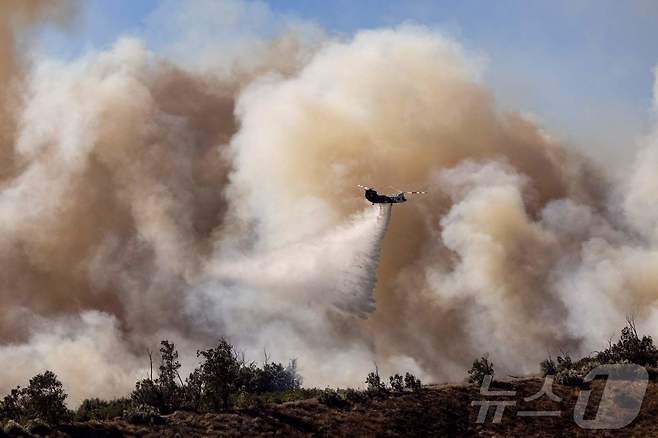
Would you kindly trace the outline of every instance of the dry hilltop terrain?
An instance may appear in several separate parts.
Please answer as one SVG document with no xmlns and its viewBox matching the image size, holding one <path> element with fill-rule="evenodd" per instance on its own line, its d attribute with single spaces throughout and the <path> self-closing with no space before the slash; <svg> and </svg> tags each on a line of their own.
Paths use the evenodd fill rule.
<svg viewBox="0 0 658 438">
<path fill-rule="evenodd" d="M 180 411 L 159 417 L 150 425 L 136 425 L 123 420 L 93 421 L 62 424 L 53 429 L 32 427 L 31 434 L 64 437 L 112 437 L 135 436 L 143 437 L 252 436 L 435 436 L 566 436 L 658 436 L 658 383 L 650 381 L 639 416 L 628 426 L 620 430 L 591 431 L 579 428 L 573 418 L 574 407 L 581 388 L 553 384 L 553 393 L 562 400 L 556 403 L 546 397 L 526 403 L 523 399 L 539 392 L 544 380 L 538 377 L 516 378 L 497 385 L 496 390 L 516 391 L 516 395 L 505 399 L 516 401 L 515 406 L 506 407 L 501 423 L 493 423 L 493 407 L 484 423 L 477 424 L 479 407 L 470 405 L 474 401 L 488 399 L 481 395 L 479 386 L 472 384 L 425 385 L 420 391 L 392 394 L 384 398 L 329 406 L 316 398 L 251 409 L 203 414 Z M 591 387 L 593 391 L 586 418 L 595 416 L 594 410 L 603 391 L 604 381 L 595 381 Z M 560 411 L 560 417 L 517 417 L 518 411 Z M 10 432 L 12 436 L 31 433 L 18 427 Z"/>
</svg>

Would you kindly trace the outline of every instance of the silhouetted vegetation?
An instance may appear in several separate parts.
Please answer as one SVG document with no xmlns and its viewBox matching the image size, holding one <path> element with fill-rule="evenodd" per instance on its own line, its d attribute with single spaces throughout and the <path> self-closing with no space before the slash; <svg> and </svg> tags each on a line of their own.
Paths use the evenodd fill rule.
<svg viewBox="0 0 658 438">
<path fill-rule="evenodd" d="M 578 360 L 573 360 L 567 352 L 557 356 L 555 361 L 550 357 L 540 363 L 540 368 L 544 376 L 551 375 L 555 376 L 555 382 L 564 385 L 577 386 L 582 384 L 585 376 L 593 369 L 601 365 L 631 363 L 647 367 L 650 376 L 655 377 L 655 369 L 658 363 L 658 350 L 655 346 L 651 336 L 639 336 L 633 319 L 629 317 L 626 325 L 622 330 L 619 340 L 614 343 L 610 340 L 607 348 L 590 356 L 584 357 Z"/>
<path fill-rule="evenodd" d="M 413 392 L 421 390 L 421 381 L 408 371 L 403 378 L 399 373 L 389 377 L 390 387 L 381 379 L 377 367 L 374 372 L 369 373 L 365 380 L 366 390 L 360 390 L 351 388 L 345 389 L 337 389 L 327 388 L 320 393 L 318 397 L 319 402 L 330 407 L 342 409 L 354 404 L 363 403 L 375 399 L 384 399 L 392 394 L 399 395 L 406 392 Z"/>
<path fill-rule="evenodd" d="M 128 398 L 121 398 L 109 401 L 96 398 L 83 400 L 81 404 L 76 411 L 74 417 L 75 421 L 104 420 L 109 420 L 122 417 L 125 411 L 132 407 L 132 400 Z"/>
<path fill-rule="evenodd" d="M 400 374 L 396 374 L 394 375 L 389 377 L 389 381 L 391 389 L 393 392 L 400 393 L 404 391 L 404 383 L 403 378 Z"/>
<path fill-rule="evenodd" d="M 145 379 L 138 381 L 131 397 L 135 405 L 144 405 L 153 407 L 163 414 L 170 413 L 182 407 L 186 400 L 184 392 L 185 388 L 178 372 L 181 366 L 178 360 L 178 354 L 173 343 L 163 339 L 160 349 L 161 358 L 158 375 L 155 380 L 151 376 Z"/>
<path fill-rule="evenodd" d="M 148 425 L 161 424 L 163 421 L 158 412 L 154 407 L 144 404 L 138 404 L 132 403 L 123 413 L 122 418 L 133 424 Z"/>
<path fill-rule="evenodd" d="M 174 344 L 164 339 L 159 346 L 160 359 L 155 378 L 152 357 L 149 351 L 151 366 L 150 374 L 137 382 L 129 398 L 121 398 L 109 401 L 93 398 L 84 400 L 74 413 L 65 407 L 67 397 L 62 384 L 51 370 L 32 377 L 25 388 L 15 387 L 0 402 L 0 417 L 4 433 L 23 436 L 57 434 L 60 428 L 78 428 L 80 424 L 57 425 L 72 420 L 80 422 L 120 419 L 135 425 L 155 426 L 167 423 L 171 417 L 161 416 L 179 410 L 187 410 L 203 413 L 223 411 L 231 409 L 271 409 L 271 405 L 312 398 L 331 408 L 356 411 L 353 405 L 364 404 L 381 407 L 383 399 L 391 400 L 422 389 L 421 381 L 409 372 L 382 378 L 377 367 L 366 376 L 364 389 L 302 388 L 296 360 L 291 360 L 285 367 L 282 363 L 271 361 L 267 353 L 261 366 L 249 361 L 225 339 L 220 339 L 214 347 L 196 352 L 199 364 L 184 380 L 180 374 L 181 364 Z M 651 336 L 639 336 L 633 320 L 629 318 L 616 342 L 609 341 L 607 348 L 575 361 L 567 352 L 540 362 L 542 374 L 555 376 L 555 383 L 574 386 L 581 385 L 585 376 L 598 365 L 632 363 L 646 367 L 653 378 L 658 374 L 658 351 Z M 494 376 L 494 365 L 486 354 L 474 361 L 468 373 L 470 382 L 481 384 L 487 375 Z"/>
<path fill-rule="evenodd" d="M 222 338 L 215 348 L 197 352 L 198 357 L 202 359 L 201 364 L 197 371 L 201 385 L 197 387 L 201 392 L 194 398 L 201 401 L 201 407 L 210 410 L 216 411 L 229 408 L 232 404 L 232 400 L 250 377 L 251 373 L 245 369 L 244 364 L 239 358 L 232 345 Z"/>
<path fill-rule="evenodd" d="M 546 360 L 540 362 L 540 369 L 543 375 L 543 376 L 552 375 L 556 375 L 558 370 L 556 362 L 549 356 Z"/>
<path fill-rule="evenodd" d="M 631 363 L 646 366 L 655 367 L 658 363 L 658 349 L 656 349 L 651 336 L 639 336 L 632 318 L 627 318 L 627 326 L 622 329 L 620 339 L 615 343 L 609 342 L 608 348 L 600 352 L 596 355 L 596 359 L 602 364 L 617 363 Z"/>
<path fill-rule="evenodd" d="M 368 395 L 366 392 L 351 388 L 349 388 L 344 391 L 344 396 L 345 400 L 351 403 L 362 403 L 368 400 Z"/>
<path fill-rule="evenodd" d="M 318 397 L 318 401 L 323 404 L 329 407 L 336 408 L 343 408 L 349 406 L 349 402 L 347 402 L 346 398 L 342 396 L 337 389 L 327 388 L 322 391 Z"/>
<path fill-rule="evenodd" d="M 319 397 L 323 390 L 316 388 L 300 388 L 291 390 L 275 392 L 254 393 L 240 392 L 237 397 L 234 407 L 238 409 L 250 409 L 296 401 Z"/>
<path fill-rule="evenodd" d="M 160 362 L 156 377 L 153 376 L 152 356 L 150 352 L 151 370 L 149 376 L 136 382 L 135 388 L 129 397 L 108 401 L 95 398 L 84 400 L 75 412 L 69 412 L 64 403 L 67 397 L 61 383 L 51 370 L 34 376 L 25 388 L 18 387 L 11 390 L 0 403 L 0 419 L 7 428 L 19 433 L 30 431 L 29 427 L 45 429 L 49 424 L 53 425 L 70 420 L 84 421 L 122 418 L 134 424 L 156 424 L 162 420 L 161 415 L 184 409 L 206 412 L 224 410 L 237 406 L 243 408 L 289 401 L 318 396 L 321 391 L 316 389 L 302 389 L 296 361 L 292 359 L 288 365 L 270 361 L 266 353 L 264 366 L 259 367 L 253 362 L 247 362 L 226 339 L 220 339 L 215 347 L 197 352 L 201 364 L 183 381 L 179 372 L 181 366 L 178 352 L 173 343 L 163 339 L 160 346 Z"/>
<path fill-rule="evenodd" d="M 367 386 L 366 390 L 370 398 L 371 397 L 382 398 L 388 395 L 389 391 L 384 382 L 380 379 L 379 373 L 377 369 L 373 372 L 369 373 L 365 381 Z"/>
<path fill-rule="evenodd" d="M 420 390 L 422 385 L 421 380 L 409 372 L 406 372 L 405 375 L 404 381 L 405 387 L 407 390 L 416 391 Z"/>
<path fill-rule="evenodd" d="M 489 359 L 488 354 L 484 354 L 481 358 L 474 360 L 471 368 L 468 372 L 468 382 L 473 383 L 482 384 L 482 383 L 486 375 L 494 376 L 495 372 L 493 364 Z"/>
<path fill-rule="evenodd" d="M 0 414 L 4 420 L 12 420 L 18 423 L 26 423 L 31 420 L 39 420 L 51 424 L 56 424 L 68 420 L 70 416 L 69 412 L 65 405 L 66 394 L 61 383 L 52 371 L 46 371 L 35 376 L 29 381 L 28 386 L 24 388 L 18 387 L 11 390 L 9 394 L 4 397 L 0 406 Z"/>
<path fill-rule="evenodd" d="M 178 353 L 173 343 L 162 341 L 160 350 L 161 360 L 157 379 L 149 378 L 138 381 L 131 397 L 135 404 L 154 407 L 160 414 L 166 414 L 182 408 L 203 412 L 229 409 L 236 405 L 247 406 L 262 403 L 264 399 L 275 399 L 273 395 L 298 390 L 301 386 L 301 376 L 298 374 L 296 360 L 291 360 L 287 367 L 280 363 L 270 362 L 267 353 L 262 369 L 253 362 L 246 362 L 241 354 L 225 339 L 220 339 L 216 347 L 196 352 L 201 364 L 183 381 L 179 373 L 180 366 Z M 264 394 L 271 394 L 266 397 L 259 397 Z"/>
<path fill-rule="evenodd" d="M 288 366 L 284 367 L 281 363 L 264 363 L 263 369 L 255 368 L 252 375 L 254 378 L 253 382 L 254 386 L 251 388 L 252 392 L 262 393 L 265 392 L 281 392 L 296 389 L 301 387 L 302 380 L 297 371 L 297 365 L 296 360 L 291 360 Z"/>
</svg>

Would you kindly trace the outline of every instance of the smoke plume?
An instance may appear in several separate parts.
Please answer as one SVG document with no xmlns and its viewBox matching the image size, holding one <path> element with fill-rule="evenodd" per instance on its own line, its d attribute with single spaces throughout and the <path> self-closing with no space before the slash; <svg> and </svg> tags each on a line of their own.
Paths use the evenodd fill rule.
<svg viewBox="0 0 658 438">
<path fill-rule="evenodd" d="M 634 313 L 639 328 L 655 335 L 658 330 L 656 306 L 658 276 L 658 208 L 652 197 L 658 188 L 658 134 L 648 138 L 633 170 L 621 181 L 614 180 L 520 114 L 501 111 L 480 77 L 481 63 L 452 40 L 425 28 L 409 26 L 359 32 L 349 39 L 328 36 L 311 26 L 285 25 L 268 37 L 243 39 L 225 57 L 204 38 L 203 54 L 212 54 L 212 62 L 190 62 L 191 43 L 183 37 L 172 53 L 151 51 L 139 38 L 121 38 L 104 51 L 91 51 L 68 63 L 44 57 L 25 60 L 29 26 L 67 15 L 47 2 L 21 2 L 21 7 L 0 7 L 1 92 L 0 97 L 0 259 L 4 267 L 0 283 L 0 355 L 5 365 L 0 387 L 4 391 L 48 367 L 61 377 L 75 404 L 85 397 L 126 395 L 148 365 L 144 352 L 165 337 L 177 343 L 186 371 L 194 366 L 194 351 L 226 336 L 251 359 L 260 360 L 264 347 L 275 361 L 298 357 L 306 385 L 358 385 L 376 362 L 382 373 L 412 371 L 427 380 L 459 380 L 474 357 L 488 350 L 500 372 L 534 372 L 547 354 L 565 350 L 577 355 L 597 349 Z M 382 192 L 419 189 L 430 192 L 391 209 L 368 206 L 356 184 L 372 185 Z"/>
</svg>

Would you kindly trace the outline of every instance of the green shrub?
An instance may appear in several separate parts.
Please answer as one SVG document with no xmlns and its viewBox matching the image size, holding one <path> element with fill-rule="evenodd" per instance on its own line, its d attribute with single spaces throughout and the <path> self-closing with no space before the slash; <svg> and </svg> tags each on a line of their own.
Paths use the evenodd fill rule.
<svg viewBox="0 0 658 438">
<path fill-rule="evenodd" d="M 618 363 L 631 363 L 643 366 L 656 367 L 658 364 L 658 350 L 655 346 L 651 336 L 644 336 L 640 338 L 637 332 L 634 321 L 629 317 L 627 320 L 627 326 L 622 329 L 620 339 L 614 344 L 610 343 L 609 347 L 596 355 L 597 360 L 601 363 L 607 364 Z"/>
<path fill-rule="evenodd" d="M 186 378 L 184 396 L 184 406 L 189 409 L 197 411 L 201 411 L 203 407 L 204 384 L 201 378 L 201 372 L 199 368 L 197 368 Z"/>
<path fill-rule="evenodd" d="M 368 401 L 369 397 L 367 392 L 357 390 L 352 388 L 346 389 L 344 394 L 345 400 L 351 403 L 363 403 Z"/>
<path fill-rule="evenodd" d="M 561 369 L 555 376 L 555 382 L 562 385 L 569 386 L 580 386 L 583 382 L 583 375 L 574 369 Z"/>
<path fill-rule="evenodd" d="M 25 414 L 22 404 L 22 396 L 23 392 L 19 386 L 10 391 L 3 399 L 0 405 L 0 417 L 4 419 L 10 419 L 16 421 L 21 420 Z"/>
<path fill-rule="evenodd" d="M 556 383 L 568 386 L 578 386 L 582 385 L 584 377 L 594 368 L 601 364 L 596 358 L 590 357 L 585 357 L 575 362 L 567 352 L 562 356 L 557 356 L 555 361 L 549 358 L 541 362 L 540 366 L 545 377 L 546 376 L 553 375 Z"/>
<path fill-rule="evenodd" d="M 12 419 L 9 419 L 3 428 L 3 432 L 7 435 L 14 436 L 30 436 L 29 432 L 20 424 L 16 421 Z"/>
<path fill-rule="evenodd" d="M 255 384 L 252 392 L 278 392 L 291 390 L 300 388 L 302 379 L 297 370 L 296 360 L 291 360 L 288 366 L 284 367 L 281 363 L 265 363 L 262 369 L 255 368 Z"/>
<path fill-rule="evenodd" d="M 57 424 L 69 418 L 69 412 L 65 405 L 65 400 L 68 396 L 63 390 L 63 385 L 52 371 L 47 371 L 42 374 L 38 374 L 30 379 L 28 387 L 24 389 L 23 402 L 28 418 L 33 419 L 39 418 L 51 424 Z"/>
<path fill-rule="evenodd" d="M 366 391 L 367 391 L 369 397 L 373 397 L 378 398 L 385 397 L 389 392 L 384 382 L 382 382 L 378 373 L 377 369 L 373 372 L 369 373 L 365 381 L 367 387 Z"/>
<path fill-rule="evenodd" d="M 333 408 L 344 408 L 350 404 L 340 395 L 339 391 L 331 388 L 326 388 L 319 394 L 318 399 L 320 403 Z"/>
<path fill-rule="evenodd" d="M 544 377 L 549 376 L 553 376 L 557 374 L 558 370 L 557 365 L 553 359 L 549 356 L 548 358 L 540 363 L 540 368 L 542 373 Z"/>
<path fill-rule="evenodd" d="M 412 374 L 408 372 L 405 375 L 404 380 L 404 384 L 406 389 L 414 391 L 418 391 L 420 390 L 422 385 L 420 379 L 417 378 Z"/>
<path fill-rule="evenodd" d="M 181 366 L 178 360 L 178 354 L 173 343 L 163 339 L 160 349 L 161 360 L 159 368 L 158 376 L 155 380 L 150 377 L 136 382 L 135 390 L 131 393 L 131 399 L 137 404 L 149 405 L 153 407 L 163 414 L 170 413 L 179 408 L 185 403 L 186 399 L 182 385 L 182 381 L 179 375 L 178 370 Z"/>
<path fill-rule="evenodd" d="M 137 405 L 148 405 L 158 410 L 164 405 L 163 400 L 163 396 L 157 381 L 158 380 L 144 379 L 136 382 L 135 390 L 131 394 L 132 401 Z"/>
<path fill-rule="evenodd" d="M 492 376 L 492 380 L 495 373 L 493 363 L 489 361 L 488 354 L 489 353 L 485 354 L 479 359 L 474 360 L 472 367 L 468 372 L 469 375 L 468 380 L 471 383 L 476 383 L 481 385 L 486 375 Z"/>
<path fill-rule="evenodd" d="M 556 383 L 572 386 L 580 386 L 583 382 L 584 378 L 592 369 L 605 364 L 615 364 L 632 363 L 646 367 L 649 372 L 650 377 L 658 375 L 658 373 L 653 372 L 656 368 L 658 360 L 658 352 L 650 336 L 639 337 L 633 321 L 630 317 L 627 321 L 627 326 L 622 329 L 620 339 L 615 343 L 610 342 L 607 348 L 591 356 L 586 356 L 574 362 L 568 353 L 557 357 L 555 362 L 550 358 L 541 362 L 540 367 L 544 375 L 554 375 Z"/>
<path fill-rule="evenodd" d="M 184 384 L 178 372 L 181 366 L 178 360 L 179 356 L 173 344 L 165 340 L 161 342 L 161 360 L 157 379 L 151 377 L 138 381 L 130 397 L 135 404 L 153 406 L 163 415 L 178 409 L 187 409 L 201 412 L 228 409 L 235 406 L 246 407 L 261 403 L 274 396 L 259 396 L 263 394 L 286 393 L 300 389 L 302 380 L 297 370 L 297 360 L 291 360 L 287 366 L 274 362 L 269 362 L 267 356 L 262 368 L 257 367 L 254 362 L 248 363 L 243 358 L 228 341 L 222 338 L 215 347 L 196 352 L 201 364 L 187 377 Z"/>
<path fill-rule="evenodd" d="M 181 387 L 183 383 L 178 371 L 181 365 L 178 359 L 179 355 L 173 343 L 163 340 L 160 347 L 161 361 L 159 368 L 159 375 L 157 381 L 159 388 L 161 400 L 161 404 L 158 408 L 161 413 L 170 413 L 180 408 L 184 398 L 182 393 L 183 389 Z"/>
<path fill-rule="evenodd" d="M 159 415 L 157 410 L 153 406 L 142 404 L 131 404 L 124 412 L 122 416 L 125 420 L 133 424 L 146 425 L 163 424 L 163 419 Z"/>
<path fill-rule="evenodd" d="M 25 428 L 30 434 L 40 436 L 44 436 L 48 435 L 53 431 L 49 424 L 40 419 L 31 419 L 26 423 Z"/>
<path fill-rule="evenodd" d="M 199 378 L 200 399 L 210 410 L 217 411 L 231 407 L 235 397 L 241 389 L 240 377 L 245 374 L 241 372 L 244 365 L 232 345 L 222 338 L 216 347 L 206 350 L 197 352 L 198 357 L 202 358 L 202 362 L 196 373 L 196 378 Z"/>
<path fill-rule="evenodd" d="M 24 388 L 17 387 L 3 398 L 0 409 L 3 418 L 13 420 L 20 423 L 24 423 L 30 420 L 40 419 L 50 424 L 58 424 L 69 419 L 71 415 L 65 405 L 66 394 L 61 383 L 52 371 L 46 371 L 42 374 L 39 374 L 30 379 L 28 386 Z"/>
<path fill-rule="evenodd" d="M 261 394 L 250 393 L 245 391 L 240 391 L 236 397 L 234 402 L 233 407 L 237 409 L 252 409 L 259 408 L 275 403 L 272 401 L 268 401 L 263 397 L 261 397 Z"/>
<path fill-rule="evenodd" d="M 260 402 L 265 405 L 278 404 L 294 401 L 309 399 L 321 395 L 322 390 L 313 388 L 311 389 L 301 388 L 284 391 L 269 392 L 263 393 L 251 394 L 252 397 L 259 399 Z"/>
<path fill-rule="evenodd" d="M 389 377 L 390 386 L 392 391 L 398 393 L 400 393 L 404 391 L 404 387 L 403 378 L 401 375 L 397 374 L 394 375 Z"/>
<path fill-rule="evenodd" d="M 96 398 L 92 399 L 85 399 L 75 413 L 75 419 L 82 422 L 92 420 L 110 420 L 118 417 L 122 417 L 123 413 L 132 406 L 132 401 L 126 398 L 122 398 L 108 401 Z"/>
</svg>

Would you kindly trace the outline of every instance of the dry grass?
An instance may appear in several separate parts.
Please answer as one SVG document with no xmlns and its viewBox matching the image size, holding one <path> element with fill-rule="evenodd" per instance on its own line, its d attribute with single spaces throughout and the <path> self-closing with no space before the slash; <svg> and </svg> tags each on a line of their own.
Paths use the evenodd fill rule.
<svg viewBox="0 0 658 438">
<path fill-rule="evenodd" d="M 178 412 L 164 418 L 164 425 L 138 426 L 121 421 L 78 423 L 61 426 L 57 432 L 60 436 L 138 436 L 142 437 L 251 436 L 373 436 L 383 437 L 416 436 L 588 436 L 655 436 L 658 432 L 658 384 L 650 382 L 640 415 L 629 426 L 621 430 L 596 432 L 580 429 L 573 420 L 573 408 L 579 392 L 577 388 L 554 385 L 554 393 L 563 400 L 556 403 L 545 398 L 525 403 L 522 398 L 537 394 L 544 380 L 537 378 L 524 378 L 499 384 L 504 390 L 517 390 L 517 395 L 508 399 L 517 400 L 517 406 L 507 408 L 501 423 L 493 425 L 491 412 L 485 424 L 475 424 L 479 408 L 470 405 L 471 401 L 483 399 L 476 385 L 439 385 L 424 387 L 420 392 L 394 395 L 382 400 L 372 400 L 341 409 L 329 408 L 312 399 L 256 409 L 213 414 L 201 414 Z M 521 410 L 561 410 L 561 417 L 520 418 L 515 415 Z M 593 384 L 592 403 L 601 397 L 603 382 L 598 381 Z"/>
</svg>

